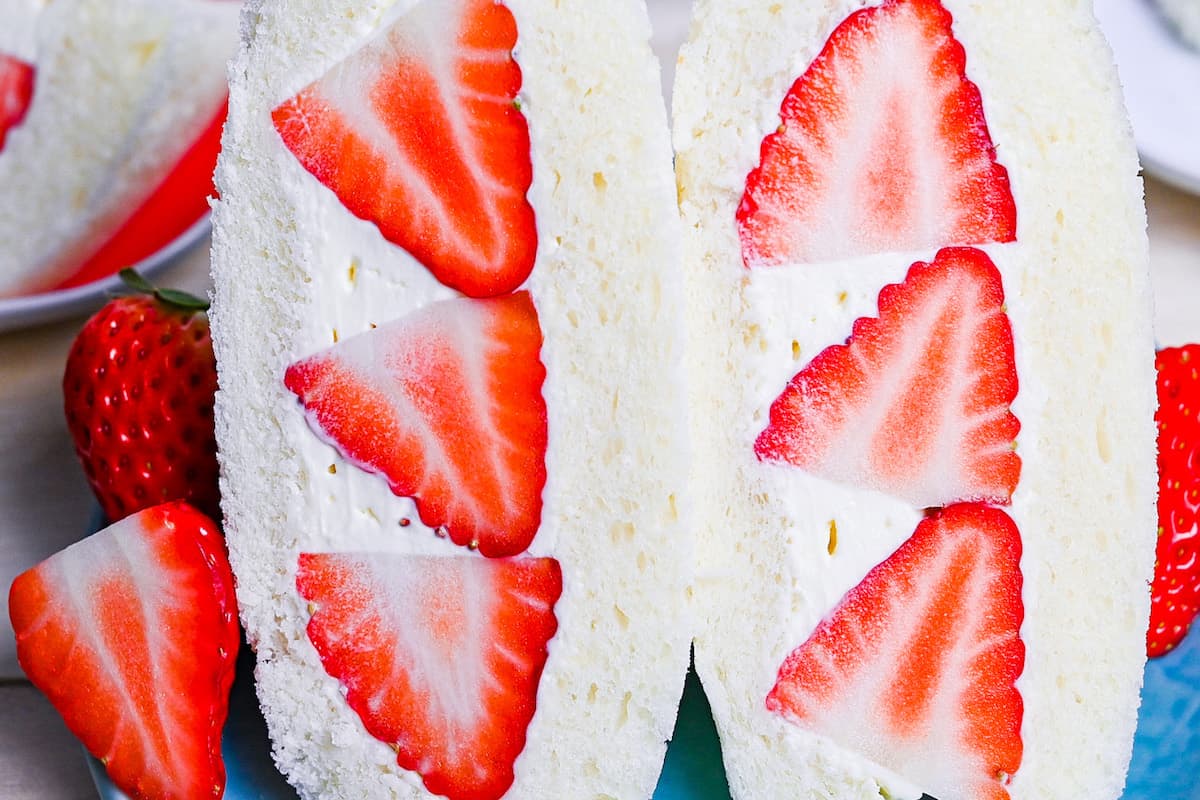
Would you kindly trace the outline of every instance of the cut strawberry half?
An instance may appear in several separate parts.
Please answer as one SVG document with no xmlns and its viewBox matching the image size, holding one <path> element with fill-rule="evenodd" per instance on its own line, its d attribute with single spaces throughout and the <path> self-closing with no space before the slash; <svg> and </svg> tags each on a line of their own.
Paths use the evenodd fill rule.
<svg viewBox="0 0 1200 800">
<path fill-rule="evenodd" d="M 10 590 L 10 611 L 20 664 L 32 682 L 45 694 L 89 751 L 105 764 L 109 777 L 133 799 L 221 798 L 226 780 L 220 746 L 239 641 L 232 576 L 215 523 L 188 505 L 173 503 L 141 511 L 72 546 L 17 577 Z"/>
<path fill-rule="evenodd" d="M 327 672 L 346 688 L 346 699 L 371 735 L 393 746 L 400 767 L 420 773 L 429 792 L 456 800 L 496 800 L 514 783 L 513 763 L 524 747 L 527 728 L 535 712 L 537 688 L 548 655 L 547 644 L 558 628 L 553 609 L 562 591 L 561 569 L 554 559 L 491 560 L 473 557 L 454 558 L 373 553 L 369 554 L 300 554 L 297 586 L 301 595 L 316 606 L 306 630 Z"/>
<path fill-rule="evenodd" d="M 891 494 L 919 507 L 937 507 L 964 500 L 1009 504 L 1022 466 L 1013 444 L 1021 425 L 1009 409 L 1018 387 L 1010 322 L 1006 315 L 1000 274 L 984 252 L 970 248 L 950 248 L 940 251 L 932 263 L 914 263 L 902 284 L 887 285 L 879 295 L 879 318 L 858 318 L 846 343 L 822 350 L 789 384 L 771 407 L 770 422 L 754 446 L 760 460 L 792 464 L 825 478 Z"/>
<path fill-rule="evenodd" d="M 1021 763 L 1023 748 L 1020 732 L 1024 704 L 1015 684 L 1024 667 L 1024 645 L 1018 636 L 1023 617 L 1020 536 L 1014 523 L 999 509 L 972 504 L 952 506 L 921 522 L 912 537 L 849 592 L 809 638 L 787 658 L 766 701 L 768 709 L 884 766 L 937 798 L 1008 798 L 1005 786 Z"/>
<path fill-rule="evenodd" d="M 8 131 L 17 125 L 24 119 L 31 101 L 34 85 L 35 69 L 33 65 L 11 55 L 0 53 L 0 150 L 3 149 Z"/>
<path fill-rule="evenodd" d="M 384 237 L 411 253 L 445 285 L 473 297 L 495 296 L 516 290 L 533 268 L 537 238 L 533 211 L 526 199 L 532 176 L 528 127 L 516 101 L 523 77 L 512 55 L 518 31 L 511 12 L 495 0 L 425 0 L 313 83 L 275 109 L 271 116 L 284 143 L 315 178 L 335 193 L 350 213 L 376 224 Z"/>
<path fill-rule="evenodd" d="M 781 105 L 781 126 L 761 143 L 760 166 L 750 173 L 737 215 L 745 265 L 750 267 L 831 260 L 881 252 L 906 251 L 1015 240 L 1016 212 L 1006 169 L 996 162 L 978 88 L 965 75 L 966 53 L 953 36 L 951 15 L 935 0 L 887 0 L 879 6 L 856 11 L 835 29 L 819 55 L 790 89 Z"/>
<path fill-rule="evenodd" d="M 535 309 L 527 291 L 496 299 L 455 299 L 432 304 L 405 318 L 353 337 L 287 368 L 284 384 L 301 399 L 311 427 L 351 462 L 368 471 L 384 475 L 396 495 L 413 498 L 422 522 L 433 528 L 444 526 L 454 543 L 475 547 L 490 557 L 515 555 L 526 550 L 540 525 L 543 488 L 546 480 L 547 410 L 541 391 L 546 372 L 539 358 L 542 336 Z"/>
</svg>

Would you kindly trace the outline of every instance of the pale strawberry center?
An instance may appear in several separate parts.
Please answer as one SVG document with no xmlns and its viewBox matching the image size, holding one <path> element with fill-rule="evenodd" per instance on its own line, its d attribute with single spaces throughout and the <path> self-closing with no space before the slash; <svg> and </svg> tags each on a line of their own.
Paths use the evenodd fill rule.
<svg viewBox="0 0 1200 800">
<path fill-rule="evenodd" d="M 1020 700 L 1011 683 L 1019 673 L 1024 651 L 1017 638 L 1020 621 L 1019 543 L 1012 523 L 1001 511 L 971 505 L 954 507 L 924 523 L 891 559 L 876 567 L 781 668 L 779 680 L 768 699 L 768 707 L 905 777 L 938 797 L 969 797 L 1001 789 L 998 771 L 1013 771 L 1020 762 L 1020 747 L 1010 708 Z"/>
<path fill-rule="evenodd" d="M 186 761 L 188 753 L 172 746 L 173 725 L 185 730 L 204 730 L 201 712 L 187 705 L 188 676 L 178 674 L 178 664 L 194 662 L 194 643 L 186 638 L 195 626 L 195 608 L 185 601 L 193 576 L 175 570 L 166 547 L 153 550 L 135 515 L 109 528 L 112 535 L 63 552 L 52 565 L 58 573 L 52 582 L 65 588 L 72 605 L 67 617 L 90 622 L 75 627 L 76 643 L 90 654 L 89 662 L 99 669 L 102 687 L 113 695 L 92 697 L 112 718 L 111 747 L 128 750 L 134 742 L 145 768 L 178 776 L 187 775 L 193 766 Z"/>
<path fill-rule="evenodd" d="M 853 13 L 834 32 L 818 56 L 792 86 L 780 107 L 781 127 L 763 140 L 761 165 L 748 176 L 745 195 L 737 214 L 744 262 L 749 267 L 814 263 L 875 253 L 1013 240 L 1016 217 L 1005 169 L 996 163 L 977 88 L 965 77 L 962 47 L 953 39 L 949 16 L 937 2 L 890 2 Z"/>
<path fill-rule="evenodd" d="M 428 695 L 432 717 L 446 721 L 449 728 L 445 742 L 451 749 L 472 731 L 484 712 L 482 690 L 486 685 L 486 668 L 481 647 L 490 637 L 492 589 L 487 575 L 478 570 L 465 569 L 446 560 L 429 560 L 425 575 L 414 574 L 405 582 L 391 581 L 385 596 L 391 600 L 389 626 L 398 632 L 403 644 L 398 652 L 408 653 L 414 660 L 407 670 L 415 692 Z"/>
<path fill-rule="evenodd" d="M 386 36 L 335 67 L 306 94 L 324 114 L 339 116 L 353 135 L 362 138 L 370 155 L 366 163 L 353 163 L 350 149 L 341 155 L 342 162 L 329 164 L 329 169 L 356 174 L 364 184 L 404 186 L 404 192 L 380 197 L 377 213 L 384 219 L 395 213 L 392 204 L 418 205 L 431 230 L 450 238 L 439 245 L 481 263 L 495 263 L 505 255 L 505 221 L 496 199 L 516 196 L 514 189 L 489 173 L 489 153 L 477 151 L 479 136 L 467 111 L 475 104 L 511 106 L 511 98 L 470 88 L 472 78 L 481 65 L 511 63 L 508 50 L 476 48 L 461 40 L 455 27 L 465 11 L 462 3 L 423 3 L 407 15 L 403 24 L 392 27 Z M 426 157 L 431 151 L 440 154 L 435 160 Z M 330 124 L 316 119 L 314 125 Z"/>
</svg>

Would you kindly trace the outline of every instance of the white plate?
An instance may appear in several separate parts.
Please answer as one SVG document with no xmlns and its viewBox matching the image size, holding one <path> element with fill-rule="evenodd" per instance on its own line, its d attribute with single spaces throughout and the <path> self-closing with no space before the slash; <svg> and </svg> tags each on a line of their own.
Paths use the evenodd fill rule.
<svg viewBox="0 0 1200 800">
<path fill-rule="evenodd" d="M 0 299 L 0 333 L 57 320 L 98 308 L 102 305 L 108 293 L 123 286 L 119 278 L 114 275 L 107 278 L 74 288 L 18 297 Z M 160 271 L 178 260 L 208 234 L 210 227 L 209 218 L 207 213 L 165 247 L 132 266 L 146 277 Z"/>
<path fill-rule="evenodd" d="M 1113 48 L 1143 167 L 1156 176 L 1188 192 L 1200 195 L 1200 53 L 1189 49 L 1149 0 L 1095 0 L 1095 12 Z"/>
</svg>

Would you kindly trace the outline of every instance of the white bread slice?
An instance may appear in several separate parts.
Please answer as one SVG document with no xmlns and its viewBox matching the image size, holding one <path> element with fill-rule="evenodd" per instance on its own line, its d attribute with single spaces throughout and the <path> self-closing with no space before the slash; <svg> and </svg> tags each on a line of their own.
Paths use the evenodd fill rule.
<svg viewBox="0 0 1200 800">
<path fill-rule="evenodd" d="M 542 522 L 529 554 L 554 556 L 563 567 L 563 594 L 554 610 L 559 621 L 509 798 L 648 798 L 661 768 L 688 662 L 691 633 L 685 601 L 692 563 L 681 492 L 686 480 L 683 413 L 680 248 L 668 128 L 642 0 L 566 4 L 551 0 L 506 0 L 520 31 L 515 55 L 524 75 L 520 101 L 530 127 L 534 178 L 529 196 L 537 216 L 539 252 L 527 287 L 541 319 L 549 441 Z M 382 480 L 352 467 L 314 437 L 281 377 L 289 364 L 331 344 L 334 328 L 345 338 L 451 294 L 371 224 L 354 218 L 288 153 L 272 125 L 269 112 L 361 44 L 382 21 L 396 19 L 415 2 L 255 0 L 243 12 L 243 48 L 231 68 L 231 106 L 216 178 L 221 196 L 214 209 L 212 325 L 220 379 L 216 410 L 223 509 L 242 620 L 257 657 L 257 688 L 280 770 L 305 798 L 429 798 L 417 774 L 399 769 L 392 747 L 369 736 L 305 635 L 309 613 L 295 588 L 297 555 L 305 550 L 373 549 L 465 555 L 422 528 L 408 501 L 391 495 Z M 412 525 L 397 536 L 398 517 L 410 517 Z"/>
<path fill-rule="evenodd" d="M 226 93 L 224 66 L 237 47 L 237 4 L 204 0 L 63 0 L 49 4 L 9 0 L 0 37 L 0 51 L 9 52 L 35 65 L 35 85 L 25 119 L 10 131 L 0 155 L 0 185 L 23 188 L 0 196 L 0 297 L 45 290 L 62 282 L 111 237 L 157 186 L 220 109 Z"/>
<path fill-rule="evenodd" d="M 1137 713 L 1155 536 L 1154 373 L 1144 209 L 1137 161 L 1111 57 L 1087 3 L 1029 0 L 997 4 L 944 0 L 967 58 L 967 76 L 978 85 L 998 159 L 1008 168 L 1018 217 L 1016 243 L 984 246 L 1003 276 L 1021 386 L 1012 410 L 1020 420 L 1021 480 L 1008 511 L 1023 533 L 1024 672 L 1016 684 L 1024 699 L 1023 760 L 1006 791 L 1013 798 L 1116 798 L 1123 784 Z M 866 4 L 860 0 L 697 0 L 690 39 L 681 52 L 674 91 L 674 144 L 682 214 L 690 331 L 688 369 L 694 460 L 692 477 L 698 537 L 696 666 L 711 702 L 734 798 L 863 798 L 919 796 L 923 790 L 769 712 L 764 701 L 782 663 L 844 595 L 912 532 L 921 512 L 893 499 L 758 462 L 753 445 L 783 384 L 824 347 L 844 340 L 856 318 L 876 315 L 877 294 L 934 251 L 884 255 L 833 264 L 744 268 L 735 214 L 764 137 L 780 125 L 780 101 L 842 20 Z M 830 520 L 838 523 L 838 555 L 827 554 Z"/>
</svg>

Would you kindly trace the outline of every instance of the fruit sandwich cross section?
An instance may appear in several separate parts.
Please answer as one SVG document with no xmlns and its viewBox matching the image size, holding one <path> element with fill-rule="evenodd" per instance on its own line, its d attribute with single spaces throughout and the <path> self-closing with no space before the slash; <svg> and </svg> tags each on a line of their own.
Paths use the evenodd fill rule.
<svg viewBox="0 0 1200 800">
<path fill-rule="evenodd" d="M 510 10 L 491 0 L 424 1 L 369 38 L 354 52 L 271 113 L 281 143 L 350 214 L 373 223 L 387 241 L 401 248 L 459 297 L 435 302 L 290 364 L 283 383 L 297 398 L 313 435 L 332 444 L 347 462 L 386 481 L 394 496 L 411 499 L 427 535 L 443 536 L 462 548 L 458 555 L 423 555 L 386 552 L 301 552 L 295 586 L 312 610 L 306 630 L 326 672 L 345 689 L 345 699 L 370 735 L 391 746 L 400 767 L 418 773 L 429 792 L 458 800 L 491 800 L 507 793 L 535 711 L 537 688 L 557 626 L 554 608 L 562 592 L 562 571 L 556 559 L 525 554 L 540 527 L 548 441 L 541 328 L 532 296 L 520 288 L 534 269 L 537 240 L 534 212 L 526 197 L 532 178 L 528 125 L 518 102 L 522 73 L 512 54 L 518 31 Z M 418 536 L 419 526 L 406 525 L 405 536 Z"/>
<path fill-rule="evenodd" d="M 952 33 L 950 15 L 937 0 L 887 0 L 845 18 L 782 101 L 779 127 L 762 141 L 759 165 L 749 173 L 736 217 L 744 265 L 748 270 L 816 270 L 825 262 L 877 254 L 937 251 L 932 261 L 913 263 L 901 283 L 881 287 L 877 316 L 858 318 L 845 342 L 827 346 L 786 383 L 753 447 L 760 462 L 794 467 L 828 480 L 894 496 L 926 514 L 909 539 L 845 595 L 780 667 L 765 707 L 785 720 L 866 757 L 940 800 L 1009 797 L 1006 788 L 1021 762 L 1022 699 L 1014 683 L 1023 671 L 1021 536 L 1007 513 L 1022 467 L 1014 445 L 1020 425 L 1010 408 L 1018 389 L 1012 334 L 1000 272 L 979 245 L 1016 241 L 1016 211 L 1005 167 L 997 162 L 978 88 L 966 76 L 966 53 Z"/>
<path fill-rule="evenodd" d="M 128 110 L 112 110 L 111 119 L 133 125 L 97 133 L 91 145 L 71 149 L 72 172 L 85 182 L 66 184 L 36 175 L 44 184 L 41 193 L 72 210 L 71 224 L 58 223 L 54 241 L 20 235 L 16 221 L 6 218 L 5 236 L 29 239 L 32 249 L 5 254 L 9 262 L 23 261 L 26 271 L 8 275 L 0 296 L 17 296 L 77 288 L 114 275 L 163 251 L 206 217 L 227 109 L 228 92 L 202 80 L 184 90 L 181 75 L 221 73 L 228 52 L 214 51 L 210 32 L 186 11 L 164 12 L 165 35 L 180 45 L 149 50 L 131 74 L 127 64 L 93 73 L 63 68 L 62 55 L 74 52 L 73 64 L 98 63 L 137 45 L 146 34 L 133 18 L 123 18 L 99 40 L 74 41 L 85 29 L 76 21 L 59 30 L 60 21 L 30 27 L 25 38 L 38 41 L 38 56 L 32 60 L 0 50 L 0 149 L 16 162 L 40 164 L 52 160 L 45 142 L 59 138 L 36 133 L 50 123 L 60 126 L 63 102 L 79 100 L 63 93 L 93 89 L 104 98 L 117 88 L 120 101 L 136 104 Z M 5 10 L 5 25 L 17 31 L 40 15 L 41 2 Z M 237 26 L 229 23 L 225 32 L 232 34 Z M 171 144 L 187 142 L 178 152 Z"/>
</svg>

